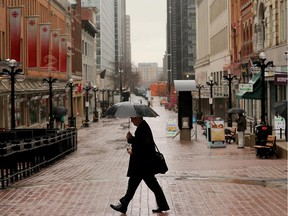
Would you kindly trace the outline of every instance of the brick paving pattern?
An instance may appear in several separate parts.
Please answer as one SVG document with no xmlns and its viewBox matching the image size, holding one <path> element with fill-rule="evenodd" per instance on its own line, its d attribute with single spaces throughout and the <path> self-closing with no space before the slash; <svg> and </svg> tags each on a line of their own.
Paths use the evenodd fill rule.
<svg viewBox="0 0 288 216">
<path fill-rule="evenodd" d="M 178 135 L 174 139 L 166 136 L 165 128 L 167 119 L 177 119 L 177 114 L 171 111 L 165 110 L 155 99 L 153 107 L 160 117 L 146 119 L 152 128 L 156 143 L 164 155 L 169 166 L 169 171 L 164 175 L 157 176 L 166 196 L 171 209 L 170 211 L 157 215 L 170 216 L 233 216 L 243 215 L 260 216 L 287 216 L 287 160 L 281 159 L 257 159 L 253 148 L 237 149 L 237 144 L 228 144 L 226 148 L 207 148 L 207 141 L 201 133 L 201 128 L 198 126 L 197 141 L 193 135 L 191 142 L 180 141 Z M 126 176 L 128 161 L 125 136 L 127 131 L 128 119 L 102 119 L 97 123 L 91 123 L 89 127 L 78 130 L 78 150 L 63 159 L 28 178 L 13 184 L 8 188 L 0 191 L 0 216 L 116 216 L 121 214 L 112 210 L 108 204 L 115 203 L 125 192 L 128 178 Z M 152 210 L 156 207 L 154 195 L 142 182 L 128 208 L 127 215 L 132 216 L 149 216 L 158 214 L 152 214 Z M 131 123 L 130 130 L 134 132 L 135 128 Z"/>
</svg>

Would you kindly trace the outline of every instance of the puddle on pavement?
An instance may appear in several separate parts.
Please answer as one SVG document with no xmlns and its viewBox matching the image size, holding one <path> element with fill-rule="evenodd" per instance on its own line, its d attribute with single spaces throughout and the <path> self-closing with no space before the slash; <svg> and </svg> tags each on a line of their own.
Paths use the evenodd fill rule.
<svg viewBox="0 0 288 216">
<path fill-rule="evenodd" d="M 252 185 L 256 185 L 266 187 L 268 187 L 287 188 L 287 179 L 268 179 L 264 180 L 246 179 L 237 179 L 225 177 L 196 177 L 186 176 L 182 176 L 174 179 L 177 180 L 191 180 L 208 181 L 228 183 L 241 184 Z"/>
</svg>

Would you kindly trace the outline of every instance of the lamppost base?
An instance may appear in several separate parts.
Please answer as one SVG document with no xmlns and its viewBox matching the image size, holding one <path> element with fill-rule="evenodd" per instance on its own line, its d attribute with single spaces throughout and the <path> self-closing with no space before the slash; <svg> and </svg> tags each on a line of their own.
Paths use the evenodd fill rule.
<svg viewBox="0 0 288 216">
<path fill-rule="evenodd" d="M 228 119 L 227 124 L 228 127 L 232 127 L 232 119 Z"/>
<path fill-rule="evenodd" d="M 94 112 L 93 118 L 93 122 L 98 122 L 98 112 Z"/>
<path fill-rule="evenodd" d="M 82 127 L 89 127 L 89 123 L 88 122 L 84 122 L 82 125 Z"/>
<path fill-rule="evenodd" d="M 76 129 L 76 118 L 74 117 L 68 117 L 68 121 L 69 127 L 75 127 Z"/>
<path fill-rule="evenodd" d="M 47 124 L 47 129 L 53 129 L 54 127 L 54 123 L 52 122 L 48 123 Z"/>
</svg>

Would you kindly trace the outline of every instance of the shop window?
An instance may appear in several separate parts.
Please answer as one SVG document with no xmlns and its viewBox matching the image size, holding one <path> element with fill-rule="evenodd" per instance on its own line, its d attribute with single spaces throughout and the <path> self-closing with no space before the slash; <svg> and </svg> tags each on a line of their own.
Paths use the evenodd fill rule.
<svg viewBox="0 0 288 216">
<path fill-rule="evenodd" d="M 37 101 L 35 100 L 31 101 L 29 103 L 29 108 L 30 120 L 30 124 L 34 124 L 38 122 L 37 113 Z"/>
<path fill-rule="evenodd" d="M 18 102 L 16 100 L 15 105 L 15 121 L 16 127 L 24 125 L 24 115 L 22 114 L 21 113 L 23 105 L 22 104 L 24 103 Z"/>
<path fill-rule="evenodd" d="M 40 122 L 46 122 L 47 120 L 47 115 L 48 111 L 46 103 L 46 99 L 43 100 L 45 101 L 40 104 Z"/>
</svg>

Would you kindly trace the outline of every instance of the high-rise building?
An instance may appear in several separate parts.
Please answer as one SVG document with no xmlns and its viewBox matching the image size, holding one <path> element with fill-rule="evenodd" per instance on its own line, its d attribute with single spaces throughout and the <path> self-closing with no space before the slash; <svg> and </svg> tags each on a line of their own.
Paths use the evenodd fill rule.
<svg viewBox="0 0 288 216">
<path fill-rule="evenodd" d="M 114 89 L 115 63 L 115 33 L 114 10 L 114 0 L 82 0 L 82 7 L 97 7 L 96 24 L 96 29 L 99 30 L 96 37 L 96 42 L 97 46 L 96 51 L 96 63 L 97 73 L 99 73 L 106 68 L 105 78 L 101 84 L 100 88 L 107 88 Z"/>
<path fill-rule="evenodd" d="M 167 0 L 167 61 L 168 78 L 170 83 L 176 79 L 195 79 L 195 75 L 194 68 L 196 57 L 196 19 L 195 0 Z"/>
<path fill-rule="evenodd" d="M 141 77 L 141 86 L 147 88 L 151 85 L 150 84 L 156 81 L 158 81 L 158 64 L 156 63 L 139 63 L 137 68 L 139 73 Z"/>
</svg>

